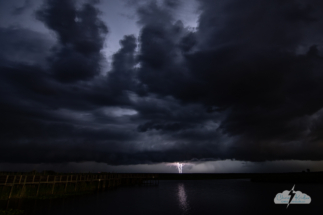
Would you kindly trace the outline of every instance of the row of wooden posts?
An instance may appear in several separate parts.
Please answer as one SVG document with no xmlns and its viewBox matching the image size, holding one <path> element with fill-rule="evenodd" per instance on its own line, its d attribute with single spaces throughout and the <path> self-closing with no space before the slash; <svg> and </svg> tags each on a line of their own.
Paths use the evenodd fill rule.
<svg viewBox="0 0 323 215">
<path fill-rule="evenodd" d="M 12 193 L 15 185 L 22 185 L 20 197 L 26 185 L 37 185 L 37 189 L 36 196 L 38 196 L 41 184 L 52 184 L 51 194 L 54 194 L 55 184 L 65 184 L 64 193 L 66 191 L 68 184 L 74 183 L 75 185 L 74 191 L 77 192 L 77 185 L 80 183 L 89 183 L 91 186 L 93 183 L 97 183 L 97 189 L 103 188 L 104 190 L 107 186 L 109 188 L 124 185 L 159 185 L 158 174 L 122 174 L 110 173 L 108 174 L 91 174 L 55 175 L 0 175 L 0 186 L 2 186 L 1 193 L 6 186 L 11 187 L 8 199 L 12 198 Z"/>
</svg>

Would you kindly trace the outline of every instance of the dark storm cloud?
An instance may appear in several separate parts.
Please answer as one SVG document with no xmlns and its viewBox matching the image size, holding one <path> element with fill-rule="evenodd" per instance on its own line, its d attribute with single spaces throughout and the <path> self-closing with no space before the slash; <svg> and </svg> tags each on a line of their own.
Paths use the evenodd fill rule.
<svg viewBox="0 0 323 215">
<path fill-rule="evenodd" d="M 126 146 L 131 141 L 137 141 L 136 132 L 131 131 L 132 126 L 127 124 L 122 114 L 128 110 L 122 107 L 130 105 L 129 99 L 123 91 L 130 87 L 125 77 L 121 81 L 123 69 L 131 67 L 131 53 L 136 48 L 134 36 L 127 36 L 121 43 L 122 47 L 114 58 L 113 69 L 110 73 L 111 78 L 98 75 L 101 71 L 99 58 L 103 58 L 101 53 L 107 29 L 104 23 L 97 18 L 99 12 L 93 5 L 85 4 L 77 11 L 73 1 L 64 1 L 60 4 L 56 1 L 45 1 L 44 5 L 37 11 L 37 17 L 57 34 L 58 44 L 50 38 L 39 33 L 17 27 L 0 28 L 0 45 L 1 49 L 0 60 L 0 117 L 1 161 L 20 162 L 61 162 L 73 159 L 80 161 L 82 156 L 85 160 L 103 156 L 108 151 L 131 151 L 132 146 Z M 90 82 L 72 82 L 85 78 L 84 73 L 96 75 Z M 74 19 L 76 14 L 79 19 L 78 24 Z M 23 152 L 30 152 L 33 158 L 28 155 Z M 19 149 L 20 153 L 14 153 L 15 149 Z M 88 152 L 92 155 L 83 157 Z M 115 71 L 122 71 L 117 75 Z M 101 151 L 102 146 L 107 149 Z M 64 151 L 71 154 L 67 155 Z"/>
<path fill-rule="evenodd" d="M 145 132 L 149 130 L 156 129 L 154 130 L 172 131 L 177 131 L 182 129 L 186 127 L 187 125 L 177 122 L 166 123 L 160 122 L 149 121 L 144 124 L 138 126 L 138 131 L 141 132 Z"/>
<path fill-rule="evenodd" d="M 136 88 L 135 77 L 135 72 L 134 67 L 136 63 L 135 60 L 135 50 L 137 46 L 136 38 L 132 35 L 126 35 L 120 42 L 121 48 L 118 52 L 113 55 L 112 69 L 108 75 L 108 82 L 109 88 L 115 92 L 122 93 L 127 90 L 133 90 Z"/>
<path fill-rule="evenodd" d="M 142 85 L 146 87 L 149 92 L 156 93 L 164 96 L 171 95 L 179 96 L 185 93 L 190 87 L 190 75 L 184 62 L 183 53 L 190 50 L 194 43 L 194 36 L 183 25 L 181 21 L 175 21 L 169 9 L 160 6 L 155 2 L 151 2 L 146 7 L 138 9 L 139 19 L 139 23 L 143 25 L 140 37 L 140 47 L 138 58 L 141 66 L 138 72 L 138 77 Z"/>
<path fill-rule="evenodd" d="M 305 122 L 295 124 L 294 120 L 300 117 L 313 114 L 322 108 L 323 102 L 321 95 L 322 91 L 321 82 L 323 77 L 320 71 L 322 67 L 322 61 L 313 54 L 313 48 L 306 54 L 298 55 L 294 52 L 299 46 L 308 43 L 309 47 L 318 42 L 314 40 L 309 43 L 308 38 L 313 36 L 311 30 L 322 23 L 322 17 L 317 8 L 317 2 L 311 1 L 307 3 L 297 2 L 290 4 L 279 1 L 262 2 L 244 1 L 232 1 L 222 7 L 226 16 L 220 16 L 210 10 L 206 9 L 216 7 L 212 1 L 202 1 L 205 11 L 200 18 L 200 34 L 204 36 L 200 47 L 208 46 L 209 51 L 201 51 L 189 57 L 189 63 L 196 78 L 205 82 L 207 91 L 202 91 L 202 95 L 208 95 L 205 102 L 217 106 L 230 108 L 231 112 L 222 124 L 221 128 L 233 135 L 247 135 L 260 141 L 264 139 L 277 139 L 287 141 L 299 139 L 302 130 L 306 130 Z M 217 29 L 212 30 L 212 21 L 221 23 Z M 308 17 L 312 17 L 310 22 Z"/>
<path fill-rule="evenodd" d="M 227 155 L 243 159 L 259 160 L 272 159 L 281 159 L 285 156 L 289 159 L 312 159 L 319 159 L 320 155 L 315 151 L 320 146 L 308 140 L 317 135 L 311 127 L 312 119 L 306 118 L 320 110 L 323 106 L 322 94 L 323 90 L 321 83 L 323 77 L 321 72 L 323 64 L 317 44 L 320 44 L 319 35 L 323 34 L 319 27 L 322 23 L 322 19 L 320 3 L 316 1 L 302 2 L 298 1 L 291 3 L 276 1 L 200 1 L 202 11 L 197 32 L 188 34 L 181 28 L 177 32 L 170 16 L 162 21 L 147 17 L 147 12 L 139 10 L 142 24 L 140 58 L 142 65 L 139 75 L 140 79 L 147 87 L 149 91 L 161 95 L 167 96 L 171 95 L 185 103 L 197 102 L 205 105 L 209 112 L 221 111 L 225 117 L 219 128 L 224 134 L 237 137 L 237 147 L 233 147 Z M 145 131 L 155 126 L 150 122 L 139 126 L 139 131 Z M 189 43 L 191 47 L 182 46 L 183 42 L 187 41 L 188 35 L 193 36 Z M 156 17 L 162 17 L 169 11 L 161 9 Z M 306 46 L 307 52 L 297 53 L 298 48 Z M 153 11 L 157 8 L 154 3 L 146 7 Z M 289 149 L 296 145 L 301 146 L 294 151 Z M 191 49 L 195 50 L 190 53 L 183 52 Z M 280 149 L 285 153 L 279 154 Z M 284 144 L 289 145 L 285 149 Z"/>
<path fill-rule="evenodd" d="M 71 82 L 81 80 L 87 80 L 92 78 L 100 72 L 100 62 L 104 59 L 100 51 L 103 47 L 106 34 L 108 33 L 108 29 L 104 22 L 101 21 L 99 17 L 99 12 L 92 4 L 84 4 L 81 9 L 77 9 L 74 0 L 64 0 L 60 1 L 52 0 L 47 0 L 44 4 L 36 13 L 36 17 L 56 33 L 60 44 L 52 51 L 54 51 L 53 55 L 49 59 L 51 63 L 57 79 L 63 82 Z"/>
<path fill-rule="evenodd" d="M 108 31 L 107 24 L 100 19 L 99 12 L 93 2 L 76 7 L 74 1 L 48 1 L 37 11 L 37 18 L 57 35 L 56 43 L 35 32 L 24 29 L 0 28 L 0 85 L 0 116 L 1 162 L 49 162 L 53 163 L 90 161 L 103 162 L 115 165 L 183 161 L 202 161 L 216 159 L 234 159 L 254 161 L 293 159 L 312 160 L 321 160 L 323 156 L 322 150 L 323 106 L 323 47 L 321 43 L 323 18 L 322 3 L 313 0 L 305 2 L 264 1 L 248 0 L 214 1 L 200 0 L 200 14 L 198 28 L 193 32 L 173 15 L 181 5 L 179 1 L 141 1 L 135 5 L 141 30 L 138 38 L 132 35 L 126 35 L 120 41 L 120 49 L 112 57 L 111 68 L 105 76 L 100 65 L 104 59 L 101 53 Z"/>
<path fill-rule="evenodd" d="M 178 0 L 164 0 L 164 2 L 163 2 L 166 7 L 175 8 L 179 7 L 182 2 L 181 2 Z"/>
<path fill-rule="evenodd" d="M 12 9 L 12 14 L 15 15 L 21 15 L 23 13 L 29 8 L 33 5 L 32 2 L 32 0 L 25 0 L 22 6 L 18 6 L 14 7 L 13 11 Z"/>
<path fill-rule="evenodd" d="M 30 63 L 39 62 L 44 65 L 45 57 L 50 52 L 50 48 L 54 43 L 43 34 L 26 29 L 14 27 L 9 27 L 7 28 L 0 28 L 0 47 L 1 51 L 0 56 L 1 59 L 5 59 L 12 62 L 21 62 Z"/>
</svg>

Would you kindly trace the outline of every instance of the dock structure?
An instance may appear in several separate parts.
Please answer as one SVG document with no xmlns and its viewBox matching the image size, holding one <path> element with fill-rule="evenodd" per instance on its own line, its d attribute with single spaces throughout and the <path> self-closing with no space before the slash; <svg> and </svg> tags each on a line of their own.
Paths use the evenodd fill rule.
<svg viewBox="0 0 323 215">
<path fill-rule="evenodd" d="M 21 174 L 0 174 L 0 199 L 20 198 L 29 197 L 34 197 L 57 194 L 62 194 L 86 191 L 103 190 L 121 186 L 142 185 L 148 185 L 159 186 L 159 179 L 158 174 L 128 174 L 114 173 L 92 174 L 60 174 L 52 175 L 30 174 Z"/>
</svg>

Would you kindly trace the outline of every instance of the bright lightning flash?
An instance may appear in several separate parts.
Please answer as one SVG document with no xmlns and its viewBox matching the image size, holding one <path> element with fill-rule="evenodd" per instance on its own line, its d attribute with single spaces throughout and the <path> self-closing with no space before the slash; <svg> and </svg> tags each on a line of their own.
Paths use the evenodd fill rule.
<svg viewBox="0 0 323 215">
<path fill-rule="evenodd" d="M 178 163 L 171 163 L 166 165 L 171 166 L 176 166 L 178 170 L 179 175 L 180 174 L 183 173 L 183 166 L 187 164 L 188 163 L 182 163 L 176 162 Z"/>
<path fill-rule="evenodd" d="M 177 167 L 180 174 L 182 173 L 183 164 L 181 163 L 177 163 Z"/>
</svg>

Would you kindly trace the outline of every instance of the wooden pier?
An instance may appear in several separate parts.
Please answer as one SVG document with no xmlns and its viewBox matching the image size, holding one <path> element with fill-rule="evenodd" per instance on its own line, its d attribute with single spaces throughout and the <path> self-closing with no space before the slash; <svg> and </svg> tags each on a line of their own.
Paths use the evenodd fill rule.
<svg viewBox="0 0 323 215">
<path fill-rule="evenodd" d="M 27 174 L 14 174 L 0 175 L 0 196 L 5 199 L 31 197 L 29 196 L 37 197 L 40 195 L 44 196 L 45 195 L 61 194 L 84 191 L 103 190 L 120 186 L 141 185 L 150 185 L 157 186 L 159 183 L 159 179 L 158 174 L 130 174 L 108 173 L 102 174 L 59 174 L 55 175 Z M 28 189 L 28 192 L 25 190 Z"/>
</svg>

